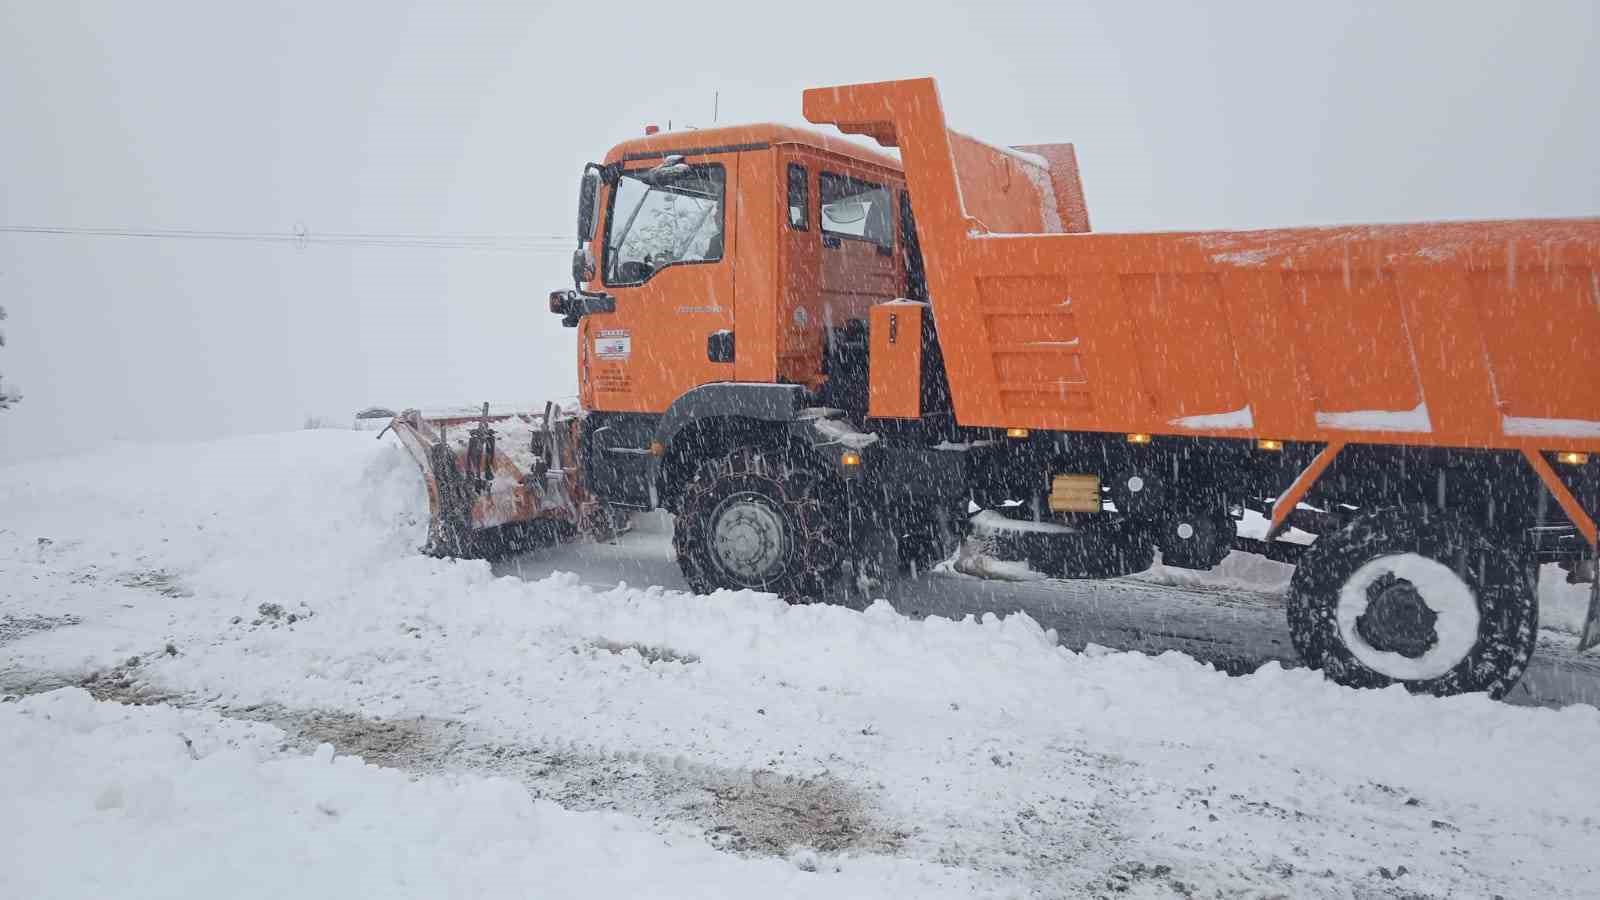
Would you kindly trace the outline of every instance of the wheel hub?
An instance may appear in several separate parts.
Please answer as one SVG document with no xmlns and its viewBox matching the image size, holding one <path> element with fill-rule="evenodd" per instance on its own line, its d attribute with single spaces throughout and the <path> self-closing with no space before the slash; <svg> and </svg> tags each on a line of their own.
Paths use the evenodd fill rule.
<svg viewBox="0 0 1600 900">
<path fill-rule="evenodd" d="M 719 507 L 714 517 L 711 546 L 716 561 L 730 575 L 747 586 L 759 586 L 773 579 L 782 560 L 784 539 L 783 518 L 755 493 L 741 493 L 727 499 Z"/>
<path fill-rule="evenodd" d="M 1376 650 L 1392 652 L 1411 659 L 1419 658 L 1438 643 L 1437 624 L 1438 614 L 1429 607 L 1410 580 L 1386 573 L 1367 587 L 1368 606 L 1356 620 L 1355 626 L 1361 637 Z"/>
</svg>

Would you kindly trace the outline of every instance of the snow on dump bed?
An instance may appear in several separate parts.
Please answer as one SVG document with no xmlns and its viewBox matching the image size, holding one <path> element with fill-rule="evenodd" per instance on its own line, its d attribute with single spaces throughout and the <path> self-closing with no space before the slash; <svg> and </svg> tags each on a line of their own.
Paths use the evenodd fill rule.
<svg viewBox="0 0 1600 900">
<path fill-rule="evenodd" d="M 1169 424 L 1189 429 L 1203 430 L 1210 429 L 1250 429 L 1254 427 L 1252 407 L 1248 404 L 1240 409 L 1217 413 L 1193 415 L 1172 419 Z"/>
<path fill-rule="evenodd" d="M 1503 416 L 1503 430 L 1507 435 L 1528 436 L 1549 436 L 1587 438 L 1600 438 L 1600 422 L 1585 420 Z"/>
<path fill-rule="evenodd" d="M 684 833 L 714 844 L 758 813 L 771 827 L 756 852 L 802 860 L 836 896 L 871 894 L 852 880 L 870 861 L 908 898 L 958 890 L 979 896 L 1106 894 L 1224 896 L 1577 896 L 1600 876 L 1600 783 L 1593 774 L 1600 710 L 1513 708 L 1478 697 L 1417 698 L 1398 690 L 1355 692 L 1273 663 L 1234 679 L 1180 654 L 1072 653 L 1026 615 L 912 619 L 881 603 L 863 611 L 789 604 L 755 592 L 695 596 L 654 588 L 591 589 L 568 575 L 534 582 L 495 576 L 485 564 L 420 558 L 426 503 L 412 463 L 390 441 L 355 432 L 306 432 L 183 446 L 116 448 L 93 456 L 0 469 L 0 616 L 61 625 L 20 634 L 0 649 L 0 687 L 77 679 L 216 713 L 274 708 L 290 719 L 317 711 L 442 729 L 433 760 L 528 760 L 523 783 L 572 804 L 628 807 L 616 841 L 676 843 Z M 588 854 L 559 835 L 599 831 L 495 786 L 401 788 L 398 776 L 310 761 L 227 762 L 199 710 L 125 727 L 190 737 L 201 760 L 170 739 L 158 761 L 119 760 L 127 742 L 92 722 L 59 728 L 0 722 L 8 766 L 28 809 L 49 808 L 48 878 L 112 872 L 97 860 L 129 860 L 132 846 L 198 848 L 171 872 L 201 875 L 245 853 L 217 842 L 234 839 L 292 870 L 317 847 L 335 848 L 314 869 L 393 859 L 428 892 L 424 870 L 469 880 L 476 865 L 504 873 L 510 847 L 536 861 L 581 860 L 600 886 L 635 850 Z M 706 895 L 749 896 L 758 890 L 701 854 L 663 850 L 649 869 L 665 885 L 702 881 Z M 469 867 L 454 847 L 455 831 L 482 838 L 478 797 L 503 834 L 531 819 L 526 845 L 478 841 Z M 263 812 L 249 828 L 190 784 L 214 766 L 239 807 Z M 372 820 L 393 826 L 304 848 L 278 828 L 342 828 Z M 317 811 L 311 766 L 349 774 L 349 786 L 326 788 L 338 818 Z M 21 853 L 15 841 L 0 848 L 0 873 L 46 869 L 4 857 Z M 125 805 L 96 811 L 95 800 L 114 781 Z M 437 835 L 432 857 L 414 843 L 423 827 Z M 774 779 L 806 800 L 760 793 Z M 50 882 L 58 896 L 81 895 L 82 883 Z M 259 796 L 263 774 L 282 800 Z"/>
<path fill-rule="evenodd" d="M 1365 410 L 1334 412 L 1317 411 L 1315 417 L 1318 425 L 1327 428 L 1344 430 L 1406 432 L 1427 433 L 1432 431 L 1431 420 L 1426 403 L 1421 403 L 1409 410 Z"/>
</svg>

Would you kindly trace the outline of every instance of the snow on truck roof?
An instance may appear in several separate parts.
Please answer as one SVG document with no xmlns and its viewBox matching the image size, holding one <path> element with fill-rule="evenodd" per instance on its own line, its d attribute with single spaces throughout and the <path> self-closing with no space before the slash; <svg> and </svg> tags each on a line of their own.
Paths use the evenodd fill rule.
<svg viewBox="0 0 1600 900">
<path fill-rule="evenodd" d="M 717 151 L 753 150 L 763 146 L 789 144 L 810 147 L 899 172 L 903 166 L 898 158 L 838 134 L 807 128 L 771 123 L 750 124 L 667 132 L 631 139 L 617 144 L 606 154 L 605 163 L 654 158 L 676 153 L 687 155 Z"/>
</svg>

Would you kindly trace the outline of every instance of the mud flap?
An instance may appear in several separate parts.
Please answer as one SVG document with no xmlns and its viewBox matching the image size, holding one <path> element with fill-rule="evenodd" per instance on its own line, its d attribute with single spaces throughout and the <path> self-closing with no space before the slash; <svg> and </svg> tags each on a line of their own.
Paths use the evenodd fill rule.
<svg viewBox="0 0 1600 900">
<path fill-rule="evenodd" d="M 1600 574 L 1591 583 L 1590 597 L 1587 614 L 1581 633 L 1578 646 L 1579 653 L 1583 652 L 1600 644 Z"/>
</svg>

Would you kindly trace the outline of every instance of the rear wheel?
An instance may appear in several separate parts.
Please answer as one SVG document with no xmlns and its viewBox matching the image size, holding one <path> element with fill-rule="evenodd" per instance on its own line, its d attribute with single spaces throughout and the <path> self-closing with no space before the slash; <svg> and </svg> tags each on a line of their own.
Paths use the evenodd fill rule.
<svg viewBox="0 0 1600 900">
<path fill-rule="evenodd" d="M 685 490 L 674 526 L 674 547 L 682 572 L 693 590 L 704 594 L 720 588 L 771 591 L 791 600 L 820 598 L 839 570 L 841 528 L 834 527 L 842 509 L 842 487 L 835 476 L 818 470 L 805 459 L 783 447 L 739 449 L 722 458 L 704 463 Z"/>
<path fill-rule="evenodd" d="M 1287 601 L 1291 637 L 1303 660 L 1338 683 L 1358 687 L 1379 687 L 1400 682 L 1414 692 L 1444 695 L 1473 691 L 1502 697 L 1522 675 L 1535 648 L 1537 633 L 1537 597 L 1522 555 L 1497 545 L 1468 519 L 1414 506 L 1378 511 L 1319 538 L 1305 554 L 1293 576 Z"/>
<path fill-rule="evenodd" d="M 1237 532 L 1236 522 L 1223 507 L 1172 510 L 1162 517 L 1153 529 L 1156 542 L 1162 553 L 1162 561 L 1164 565 L 1197 570 L 1208 570 L 1222 562 L 1231 551 Z"/>
</svg>

